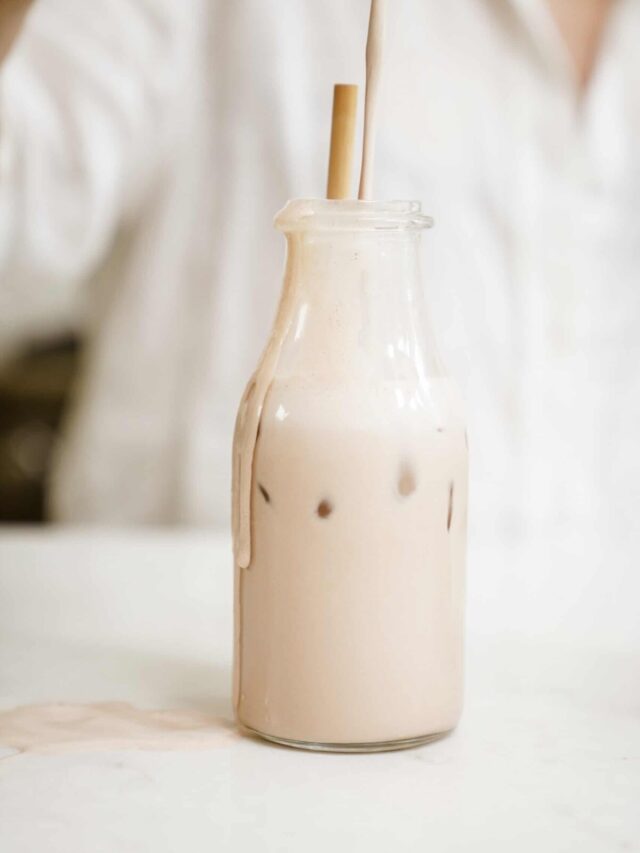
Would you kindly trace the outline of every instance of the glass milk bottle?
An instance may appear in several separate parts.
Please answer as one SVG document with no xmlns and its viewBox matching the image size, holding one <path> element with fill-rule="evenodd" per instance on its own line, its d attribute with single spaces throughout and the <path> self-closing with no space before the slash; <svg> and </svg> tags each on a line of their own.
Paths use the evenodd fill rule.
<svg viewBox="0 0 640 853">
<path fill-rule="evenodd" d="M 313 749 L 355 751 L 391 749 L 419 744 L 454 727 L 461 713 L 464 579 L 467 490 L 467 453 L 465 427 L 458 394 L 440 365 L 427 320 L 419 260 L 420 232 L 431 224 L 416 202 L 298 200 L 288 203 L 275 222 L 287 239 L 287 258 L 282 295 L 270 341 L 241 401 L 234 442 L 234 490 L 235 616 L 234 705 L 239 725 L 272 741 Z"/>
</svg>

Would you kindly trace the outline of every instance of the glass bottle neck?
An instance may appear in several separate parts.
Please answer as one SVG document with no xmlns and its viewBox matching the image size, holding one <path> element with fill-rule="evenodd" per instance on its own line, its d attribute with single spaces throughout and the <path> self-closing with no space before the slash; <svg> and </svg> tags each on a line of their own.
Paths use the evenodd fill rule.
<svg viewBox="0 0 640 853">
<path fill-rule="evenodd" d="M 419 262 L 419 232 L 394 230 L 387 233 L 379 231 L 339 232 L 309 230 L 287 234 L 288 248 L 283 299 L 288 303 L 291 320 L 283 345 L 278 372 L 311 376 L 317 379 L 366 381 L 370 379 L 414 382 L 442 374 L 427 320 Z"/>
</svg>

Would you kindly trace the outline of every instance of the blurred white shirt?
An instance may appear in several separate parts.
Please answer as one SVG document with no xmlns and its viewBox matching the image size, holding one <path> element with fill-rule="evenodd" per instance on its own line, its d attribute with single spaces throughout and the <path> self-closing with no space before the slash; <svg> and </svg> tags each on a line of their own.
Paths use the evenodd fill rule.
<svg viewBox="0 0 640 853">
<path fill-rule="evenodd" d="M 53 483 L 53 510 L 59 520 L 113 523 L 226 523 L 229 512 L 230 443 L 237 402 L 266 340 L 280 288 L 284 245 L 271 226 L 274 213 L 291 197 L 320 196 L 324 192 L 333 82 L 362 82 L 369 0 L 189 2 L 138 0 L 39 0 L 0 79 L 0 348 L 67 323 L 83 297 L 88 348 Z M 608 24 L 592 81 L 579 99 L 565 49 L 541 0 L 402 0 L 392 6 L 389 55 L 376 163 L 376 197 L 420 199 L 437 224 L 424 240 L 429 297 L 442 355 L 466 393 L 472 458 L 472 522 L 489 533 L 521 528 L 609 533 L 635 525 L 639 501 L 640 361 L 640 3 L 619 0 Z"/>
</svg>

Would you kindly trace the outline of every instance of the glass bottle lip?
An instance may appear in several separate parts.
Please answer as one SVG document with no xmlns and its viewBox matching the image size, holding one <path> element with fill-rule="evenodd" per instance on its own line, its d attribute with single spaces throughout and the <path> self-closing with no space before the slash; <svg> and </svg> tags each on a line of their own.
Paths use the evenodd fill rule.
<svg viewBox="0 0 640 853">
<path fill-rule="evenodd" d="M 276 228 L 286 233 L 306 230 L 341 231 L 417 231 L 432 227 L 433 219 L 421 212 L 421 203 L 417 201 L 366 201 L 351 199 L 340 200 L 326 199 L 294 199 L 289 201 L 276 216 L 274 222 Z"/>
</svg>

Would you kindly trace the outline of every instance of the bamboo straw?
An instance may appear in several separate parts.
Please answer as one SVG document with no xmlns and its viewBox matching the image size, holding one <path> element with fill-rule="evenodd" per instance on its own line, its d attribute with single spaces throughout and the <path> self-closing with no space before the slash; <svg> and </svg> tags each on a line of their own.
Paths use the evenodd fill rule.
<svg viewBox="0 0 640 853">
<path fill-rule="evenodd" d="M 350 197 L 350 189 L 354 141 L 358 86 L 349 84 L 335 84 L 334 89 L 329 166 L 327 188 L 327 199 L 343 199 Z"/>
</svg>

